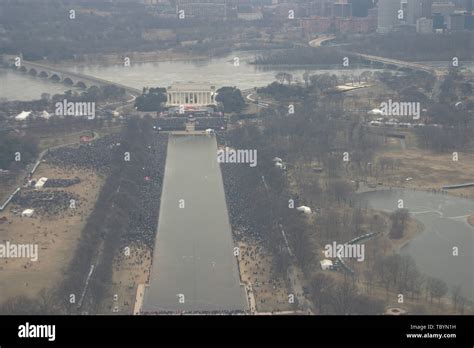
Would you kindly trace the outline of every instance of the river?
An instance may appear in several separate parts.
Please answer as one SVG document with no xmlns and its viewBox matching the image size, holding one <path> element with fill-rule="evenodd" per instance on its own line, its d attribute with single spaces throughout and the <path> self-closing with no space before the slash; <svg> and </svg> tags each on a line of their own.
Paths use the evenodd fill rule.
<svg viewBox="0 0 474 348">
<path fill-rule="evenodd" d="M 424 224 L 424 231 L 410 242 L 401 252 L 407 253 L 413 257 L 421 272 L 427 275 L 441 279 L 447 283 L 451 290 L 455 285 L 461 285 L 463 295 L 474 301 L 474 228 L 467 223 L 467 216 L 474 212 L 474 201 L 443 194 L 436 194 L 422 191 L 404 190 L 382 190 L 373 192 L 367 192 L 360 195 L 374 209 L 391 212 L 395 210 L 399 199 L 403 199 L 404 207 L 409 210 L 412 216 Z M 453 247 L 458 247 L 459 253 L 458 257 L 453 255 Z"/>
<path fill-rule="evenodd" d="M 50 80 L 45 80 L 38 77 L 34 77 L 24 73 L 16 72 L 10 69 L 0 68 L 0 99 L 7 100 L 14 100 L 27 101 L 41 98 L 42 93 L 48 93 L 51 95 L 62 93 L 75 88 L 59 83 L 53 82 Z"/>
<path fill-rule="evenodd" d="M 275 75 L 281 71 L 286 71 L 291 73 L 296 81 L 303 81 L 303 74 L 307 71 L 313 74 L 321 74 L 326 73 L 338 75 L 358 75 L 365 71 L 378 71 L 371 69 L 319 69 L 316 65 L 312 68 L 308 67 L 291 68 L 287 67 L 259 67 L 248 63 L 255 58 L 255 52 L 234 52 L 226 56 L 202 60 L 195 60 L 187 61 L 179 60 L 158 62 L 138 63 L 131 62 L 131 67 L 126 67 L 119 65 L 91 65 L 85 66 L 77 64 L 62 64 L 61 68 L 89 75 L 136 88 L 141 89 L 145 86 L 152 87 L 167 87 L 176 81 L 193 81 L 198 82 L 209 81 L 218 87 L 227 86 L 235 86 L 243 90 L 252 88 L 265 86 L 275 81 Z M 49 81 L 4 69 L 0 69 L 0 97 L 9 100 L 26 100 L 39 99 L 43 92 L 52 94 L 60 93 L 73 88 L 62 84 Z M 239 65 L 234 67 L 234 57 L 239 57 Z"/>
<path fill-rule="evenodd" d="M 368 69 L 355 69 L 349 70 L 337 69 L 319 70 L 315 67 L 296 68 L 282 67 L 260 67 L 250 64 L 256 53 L 244 52 L 235 52 L 227 56 L 203 60 L 185 61 L 170 61 L 150 63 L 133 64 L 129 67 L 118 65 L 103 66 L 99 65 L 82 67 L 77 65 L 69 68 L 75 71 L 108 80 L 140 89 L 144 86 L 157 87 L 155 86 L 166 87 L 177 81 L 198 81 L 208 81 L 219 87 L 226 86 L 235 86 L 242 90 L 265 86 L 275 81 L 275 75 L 280 71 L 289 71 L 296 80 L 303 81 L 303 73 L 308 71 L 314 74 L 319 73 L 357 75 L 365 71 L 376 71 Z M 239 57 L 239 65 L 234 67 L 234 57 Z"/>
<path fill-rule="evenodd" d="M 221 172 L 216 156 L 217 146 L 215 136 L 174 136 L 170 135 L 167 156 L 158 229 L 154 251 L 152 270 L 149 285 L 146 289 L 142 310 L 146 312 L 173 311 L 213 311 L 246 310 L 247 306 L 245 291 L 241 285 L 231 232 Z"/>
</svg>

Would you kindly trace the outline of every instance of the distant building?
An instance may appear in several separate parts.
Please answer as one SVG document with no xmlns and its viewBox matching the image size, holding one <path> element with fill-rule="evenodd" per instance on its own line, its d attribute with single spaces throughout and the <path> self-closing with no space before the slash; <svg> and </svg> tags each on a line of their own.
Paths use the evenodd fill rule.
<svg viewBox="0 0 474 348">
<path fill-rule="evenodd" d="M 314 17 L 312 18 L 305 18 L 300 20 L 300 24 L 302 28 L 304 33 L 308 35 L 312 35 L 316 33 L 325 33 L 330 31 L 334 31 L 334 26 L 333 28 L 334 22 L 332 18 L 326 17 Z"/>
<path fill-rule="evenodd" d="M 469 30 L 473 30 L 474 28 L 474 23 L 473 8 L 473 4 L 474 0 L 466 0 L 465 9 L 466 9 L 465 28 L 465 29 Z"/>
<path fill-rule="evenodd" d="M 407 0 L 406 13 L 406 20 L 409 25 L 415 25 L 417 19 L 422 18 L 431 18 L 433 0 Z"/>
<path fill-rule="evenodd" d="M 439 13 L 445 17 L 455 12 L 456 7 L 454 3 L 450 1 L 445 1 L 443 2 L 437 1 L 432 4 L 432 13 Z"/>
<path fill-rule="evenodd" d="M 433 29 L 436 30 L 436 31 L 445 29 L 444 17 L 442 14 L 438 13 L 433 13 L 432 20 L 433 18 Z"/>
<path fill-rule="evenodd" d="M 466 4 L 465 2 L 465 8 L 468 14 L 468 15 L 472 15 L 473 7 L 473 0 L 465 0 Z"/>
<path fill-rule="evenodd" d="M 392 31 L 394 27 L 400 23 L 398 16 L 399 10 L 401 10 L 401 4 L 399 1 L 389 0 L 379 0 L 378 5 L 378 15 L 377 32 L 382 33 L 387 33 Z"/>
<path fill-rule="evenodd" d="M 425 34 L 429 33 L 433 33 L 433 20 L 428 18 L 420 18 L 416 20 L 416 29 L 417 33 Z"/>
<path fill-rule="evenodd" d="M 364 34 L 374 32 L 377 28 L 377 21 L 376 17 L 363 17 L 365 18 L 357 17 L 348 18 L 336 17 L 315 17 L 311 18 L 305 18 L 300 20 L 300 25 L 303 31 L 308 37 L 319 33 L 336 32 L 351 34 L 351 33 L 358 34 Z"/>
<path fill-rule="evenodd" d="M 199 83 L 189 82 L 185 83 L 181 82 L 177 82 L 168 87 L 166 92 L 167 96 L 167 106 L 194 105 L 198 106 L 211 105 L 218 105 L 215 99 L 216 95 L 216 87 L 208 83 Z"/>
<path fill-rule="evenodd" d="M 372 8 L 371 7 L 368 11 L 368 17 L 373 17 L 377 19 L 378 15 L 378 8 L 376 7 Z"/>
<path fill-rule="evenodd" d="M 336 27 L 338 32 L 348 34 L 352 33 L 355 34 L 365 34 L 373 32 L 377 29 L 377 21 L 375 17 L 371 17 L 359 18 L 354 17 L 352 18 L 342 18 L 336 19 Z"/>
<path fill-rule="evenodd" d="M 463 13 L 454 13 L 447 16 L 447 29 L 451 31 L 461 31 L 465 29 L 465 14 Z"/>
<path fill-rule="evenodd" d="M 333 5 L 334 1 L 326 0 L 313 0 L 311 3 L 311 15 L 315 16 L 324 17 L 328 17 L 332 16 Z"/>
<path fill-rule="evenodd" d="M 375 3 L 371 0 L 348 0 L 348 2 L 352 4 L 352 15 L 355 17 L 366 17 L 370 14 L 367 13 L 373 8 L 375 8 Z"/>
<path fill-rule="evenodd" d="M 473 0 L 465 0 L 466 4 L 466 9 L 467 13 L 472 14 L 472 10 L 473 4 L 472 5 Z"/>
<path fill-rule="evenodd" d="M 345 18 L 352 17 L 352 4 L 348 3 L 347 4 L 347 0 L 343 1 L 344 0 L 340 0 L 336 2 L 335 2 L 332 7 L 332 16 L 335 17 L 341 17 Z"/>
<path fill-rule="evenodd" d="M 423 4 L 424 0 L 407 0 L 407 16 L 406 14 L 407 19 L 407 23 L 411 25 L 415 25 L 417 20 L 418 19 L 422 17 Z"/>
<path fill-rule="evenodd" d="M 207 18 L 214 18 L 221 19 L 226 18 L 227 14 L 227 5 L 225 0 L 176 0 L 176 14 L 179 15 L 184 12 L 184 16 Z"/>
<path fill-rule="evenodd" d="M 468 30 L 473 30 L 474 28 L 474 16 L 472 15 L 466 15 L 465 20 L 465 29 Z"/>
<path fill-rule="evenodd" d="M 431 18 L 432 14 L 432 8 L 433 0 L 424 0 L 422 4 L 422 10 L 421 17 L 427 18 Z"/>
</svg>

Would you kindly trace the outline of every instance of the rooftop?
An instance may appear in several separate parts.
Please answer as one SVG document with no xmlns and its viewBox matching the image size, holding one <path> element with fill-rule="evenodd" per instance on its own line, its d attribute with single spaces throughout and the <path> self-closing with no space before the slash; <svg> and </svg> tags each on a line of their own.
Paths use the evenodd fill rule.
<svg viewBox="0 0 474 348">
<path fill-rule="evenodd" d="M 201 90 L 204 91 L 208 91 L 215 88 L 216 87 L 209 82 L 176 82 L 167 88 L 168 92 L 169 90 L 188 91 L 197 91 Z"/>
</svg>

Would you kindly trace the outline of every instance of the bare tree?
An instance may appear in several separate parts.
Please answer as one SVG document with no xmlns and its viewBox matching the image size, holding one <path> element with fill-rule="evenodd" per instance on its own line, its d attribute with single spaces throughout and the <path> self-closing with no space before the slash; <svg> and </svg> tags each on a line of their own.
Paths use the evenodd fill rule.
<svg viewBox="0 0 474 348">
<path fill-rule="evenodd" d="M 335 314 L 341 314 L 339 315 L 349 314 L 353 312 L 354 301 L 357 294 L 357 290 L 355 284 L 352 279 L 349 278 L 346 274 L 343 281 L 338 283 L 335 287 L 333 292 L 332 301 L 331 300 L 334 310 Z"/>
<path fill-rule="evenodd" d="M 456 312 L 458 301 L 459 303 L 459 298 L 462 297 L 462 293 L 461 286 L 459 285 L 453 286 L 452 293 L 453 308 Z"/>
<path fill-rule="evenodd" d="M 446 283 L 443 281 L 437 278 L 432 277 L 428 277 L 426 285 L 427 285 L 427 290 L 430 296 L 430 303 L 432 303 L 433 298 L 438 298 L 439 302 L 440 305 L 441 303 L 441 298 L 446 295 L 448 291 L 448 287 Z"/>
<path fill-rule="evenodd" d="M 317 273 L 311 281 L 311 298 L 314 304 L 318 309 L 318 314 L 330 314 L 331 305 L 330 300 L 331 293 L 334 291 L 334 287 L 335 283 L 333 278 L 329 275 L 322 273 Z"/>
<path fill-rule="evenodd" d="M 390 237 L 393 239 L 399 239 L 403 237 L 409 217 L 409 213 L 407 209 L 397 209 L 397 210 L 392 213 L 391 213 L 390 217 L 392 224 L 390 232 Z"/>
</svg>

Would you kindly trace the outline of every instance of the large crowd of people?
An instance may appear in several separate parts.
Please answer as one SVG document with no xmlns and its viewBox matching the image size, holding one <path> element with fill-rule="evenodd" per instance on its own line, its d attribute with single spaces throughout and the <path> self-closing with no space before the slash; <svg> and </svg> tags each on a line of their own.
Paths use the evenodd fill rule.
<svg viewBox="0 0 474 348">
<path fill-rule="evenodd" d="M 220 117 L 211 117 L 207 118 L 199 118 L 196 120 L 195 129 L 198 130 L 214 129 L 215 130 L 225 130 L 227 127 L 226 121 L 224 118 Z"/>
<path fill-rule="evenodd" d="M 165 311 L 145 312 L 140 314 L 149 315 L 242 315 L 246 314 L 246 312 L 242 310 L 220 310 L 198 311 L 171 311 L 167 310 L 169 311 Z"/>
<path fill-rule="evenodd" d="M 145 158 L 142 163 L 143 167 L 139 168 L 141 176 L 134 183 L 136 187 L 136 205 L 129 212 L 130 216 L 128 230 L 125 236 L 124 244 L 129 244 L 135 242 L 142 242 L 153 249 L 158 219 L 158 216 L 166 156 L 167 134 L 155 134 L 149 138 L 148 143 L 145 148 Z M 113 164 L 120 165 L 124 164 L 124 154 L 127 149 L 121 145 L 123 141 L 120 135 L 114 134 L 97 139 L 86 145 L 62 147 L 52 150 L 47 154 L 46 159 L 51 164 L 74 168 L 86 168 L 102 172 L 107 171 Z M 56 187 L 64 187 L 76 183 L 78 179 L 56 179 L 46 181 L 45 186 Z"/>
<path fill-rule="evenodd" d="M 161 118 L 156 120 L 155 122 L 154 129 L 157 131 L 162 131 L 181 130 L 185 130 L 186 128 L 186 119 L 181 117 L 182 118 Z"/>
<path fill-rule="evenodd" d="M 48 216 L 55 215 L 69 208 L 71 200 L 79 202 L 77 195 L 70 192 L 59 190 L 22 190 L 13 198 L 12 202 L 15 206 L 19 206 L 23 209 L 33 209 L 37 213 L 43 214 Z"/>
<path fill-rule="evenodd" d="M 95 140 L 88 144 L 81 145 L 78 147 L 74 146 L 60 147 L 55 149 L 49 150 L 45 158 L 48 163 L 68 167 L 93 169 L 98 171 L 102 171 L 108 167 L 112 162 L 114 158 L 114 150 L 116 151 L 120 150 L 121 138 L 120 134 L 111 134 Z"/>
<path fill-rule="evenodd" d="M 158 221 L 158 217 L 166 158 L 167 140 L 167 134 L 159 134 L 151 138 L 151 142 L 147 145 L 145 165 L 142 169 L 143 177 L 136 182 L 138 195 L 137 205 L 131 213 L 131 217 L 129 227 L 129 232 L 126 236 L 128 240 L 125 242 L 135 242 L 140 241 L 144 243 L 153 250 Z"/>
<path fill-rule="evenodd" d="M 221 167 L 228 208 L 229 219 L 234 232 L 234 237 L 236 241 L 243 240 L 244 237 L 249 238 L 258 243 L 262 242 L 263 238 L 260 232 L 261 228 L 250 219 L 246 211 L 246 207 L 245 203 L 246 197 L 243 196 L 243 193 L 235 166 L 223 164 Z"/>
<path fill-rule="evenodd" d="M 56 179 L 50 178 L 45 182 L 43 187 L 46 188 L 63 188 L 72 186 L 80 183 L 80 179 L 76 177 L 77 178 L 71 179 Z"/>
</svg>

